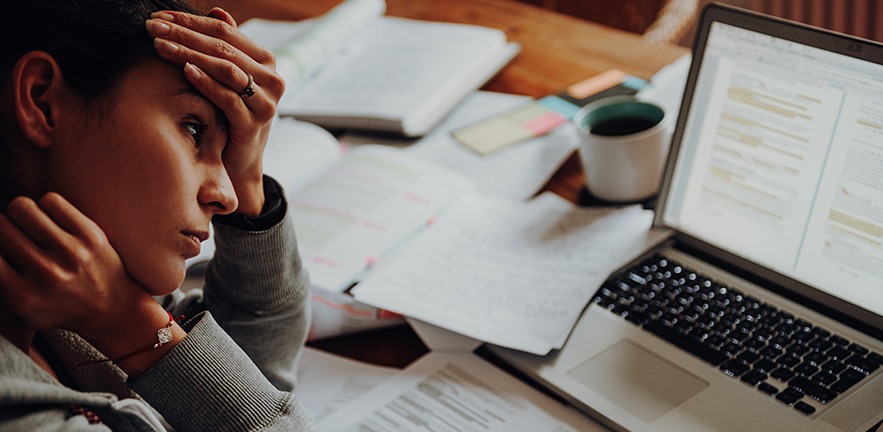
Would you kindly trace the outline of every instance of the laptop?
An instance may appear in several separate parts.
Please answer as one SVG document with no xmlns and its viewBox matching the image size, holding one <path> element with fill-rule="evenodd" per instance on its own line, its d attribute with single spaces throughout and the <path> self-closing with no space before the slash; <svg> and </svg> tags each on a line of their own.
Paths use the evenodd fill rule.
<svg viewBox="0 0 883 432">
<path fill-rule="evenodd" d="M 693 49 L 693 57 L 656 209 L 654 229 L 665 237 L 611 276 L 597 292 L 562 349 L 543 357 L 498 347 L 484 347 L 483 353 L 617 430 L 788 431 L 875 431 L 883 418 L 883 158 L 883 45 L 714 3 L 702 10 Z"/>
</svg>

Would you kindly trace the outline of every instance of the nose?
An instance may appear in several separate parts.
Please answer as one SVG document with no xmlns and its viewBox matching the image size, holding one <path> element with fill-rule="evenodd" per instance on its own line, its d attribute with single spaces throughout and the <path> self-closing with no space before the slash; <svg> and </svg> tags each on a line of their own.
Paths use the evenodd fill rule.
<svg viewBox="0 0 883 432">
<path fill-rule="evenodd" d="M 202 205 L 208 207 L 213 214 L 229 214 L 236 210 L 238 206 L 238 200 L 231 180 L 226 170 L 222 164 L 219 164 L 209 171 L 201 188 L 198 199 Z"/>
</svg>

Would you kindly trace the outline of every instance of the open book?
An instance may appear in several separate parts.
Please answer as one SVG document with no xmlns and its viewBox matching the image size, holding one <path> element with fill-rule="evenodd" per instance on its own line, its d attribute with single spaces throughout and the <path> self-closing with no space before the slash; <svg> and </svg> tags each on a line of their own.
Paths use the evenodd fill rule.
<svg viewBox="0 0 883 432">
<path fill-rule="evenodd" d="M 287 83 L 287 90 L 279 105 L 279 113 L 328 128 L 383 131 L 409 136 L 421 136 L 427 133 L 466 96 L 490 79 L 518 53 L 520 46 L 509 41 L 501 30 L 471 25 L 423 21 L 383 16 L 386 4 L 381 0 L 347 0 L 324 16 L 300 22 L 249 20 L 241 28 L 243 32 L 276 53 L 280 72 Z"/>
</svg>

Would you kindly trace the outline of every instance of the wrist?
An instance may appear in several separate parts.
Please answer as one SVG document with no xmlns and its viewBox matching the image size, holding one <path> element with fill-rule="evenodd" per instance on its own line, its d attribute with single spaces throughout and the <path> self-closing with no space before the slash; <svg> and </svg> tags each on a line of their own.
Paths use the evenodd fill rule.
<svg viewBox="0 0 883 432">
<path fill-rule="evenodd" d="M 186 333 L 159 304 L 154 302 L 152 306 L 139 308 L 130 311 L 111 328 L 99 334 L 83 337 L 131 377 L 136 377 L 150 368 L 171 350 L 178 343 L 186 337 Z"/>
<path fill-rule="evenodd" d="M 255 179 L 245 182 L 240 182 L 239 186 L 236 191 L 239 204 L 234 213 L 250 217 L 256 217 L 262 214 L 265 202 L 263 182 L 262 174 Z"/>
</svg>

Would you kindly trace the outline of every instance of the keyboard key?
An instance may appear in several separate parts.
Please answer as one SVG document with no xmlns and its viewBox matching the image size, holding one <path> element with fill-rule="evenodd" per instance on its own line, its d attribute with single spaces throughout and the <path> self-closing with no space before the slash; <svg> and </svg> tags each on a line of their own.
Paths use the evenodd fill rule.
<svg viewBox="0 0 883 432">
<path fill-rule="evenodd" d="M 793 405 L 793 407 L 799 411 L 805 413 L 803 414 L 809 415 L 813 414 L 816 410 L 814 407 L 806 403 L 801 401 Z"/>
<path fill-rule="evenodd" d="M 783 352 L 783 351 L 775 346 L 771 345 L 760 350 L 759 352 L 763 357 L 768 358 L 774 359 L 779 357 Z"/>
<path fill-rule="evenodd" d="M 665 326 L 658 321 L 652 321 L 645 324 L 643 328 L 671 343 L 695 355 L 701 359 L 716 366 L 728 359 L 728 356 L 718 351 L 704 345 L 682 334 L 671 328 Z"/>
<path fill-rule="evenodd" d="M 829 402 L 837 397 L 837 392 L 833 391 L 814 382 L 802 376 L 797 376 L 789 382 L 790 386 L 800 390 L 800 391 L 824 404 Z"/>
<path fill-rule="evenodd" d="M 804 361 L 810 363 L 817 366 L 829 360 L 828 356 L 823 353 L 816 351 L 808 353 L 804 357 Z"/>
<path fill-rule="evenodd" d="M 828 340 L 822 338 L 818 338 L 809 343 L 810 348 L 820 352 L 824 352 L 834 346 L 834 344 Z"/>
<path fill-rule="evenodd" d="M 726 342 L 726 338 L 725 337 L 720 335 L 716 333 L 711 335 L 705 340 L 706 344 L 711 346 L 714 347 L 719 347 L 725 343 Z"/>
<path fill-rule="evenodd" d="M 839 345 L 832 348 L 826 352 L 826 355 L 834 359 L 842 360 L 850 356 L 853 353 L 845 347 Z"/>
<path fill-rule="evenodd" d="M 782 382 L 786 382 L 790 380 L 796 376 L 796 374 L 792 369 L 781 367 L 771 372 L 770 376 Z"/>
<path fill-rule="evenodd" d="M 801 391 L 792 387 L 790 387 L 777 394 L 776 399 L 786 404 L 791 405 L 800 400 L 804 395 Z"/>
<path fill-rule="evenodd" d="M 833 335 L 829 337 L 830 341 L 839 346 L 848 346 L 850 342 L 846 339 L 840 336 L 836 335 Z"/>
<path fill-rule="evenodd" d="M 862 355 L 865 355 L 869 353 L 868 349 L 862 346 L 855 343 L 853 343 L 849 345 L 849 349 L 854 352 L 858 353 Z"/>
<path fill-rule="evenodd" d="M 756 386 L 762 382 L 766 381 L 767 376 L 766 374 L 755 369 L 749 372 L 744 374 L 740 379 L 744 382 L 752 386 Z"/>
<path fill-rule="evenodd" d="M 846 364 L 836 360 L 830 360 L 824 363 L 820 366 L 822 371 L 837 375 L 844 371 L 847 367 Z"/>
<path fill-rule="evenodd" d="M 726 374 L 732 377 L 737 377 L 748 371 L 750 369 L 750 365 L 743 361 L 738 359 L 732 359 L 720 366 L 720 369 Z"/>
<path fill-rule="evenodd" d="M 801 358 L 799 355 L 788 353 L 786 353 L 775 360 L 781 365 L 790 368 L 792 368 L 801 363 Z"/>
<path fill-rule="evenodd" d="M 743 360 L 747 363 L 753 363 L 760 359 L 760 355 L 757 353 L 749 350 L 745 350 L 737 355 L 737 358 Z"/>
<path fill-rule="evenodd" d="M 780 334 L 770 339 L 768 344 L 772 348 L 776 349 L 781 350 L 785 348 L 790 345 L 793 341 L 789 338 Z"/>
<path fill-rule="evenodd" d="M 883 355 L 880 354 L 875 352 L 873 352 L 869 354 L 868 353 L 867 358 L 872 361 L 873 361 L 878 364 L 883 365 Z"/>
<path fill-rule="evenodd" d="M 829 386 L 833 383 L 838 380 L 838 377 L 835 375 L 825 371 L 822 371 L 811 377 L 811 380 L 824 386 Z"/>
<path fill-rule="evenodd" d="M 863 379 L 865 375 L 859 372 L 851 373 L 848 371 L 853 371 L 853 369 L 849 369 L 840 375 L 840 379 L 836 382 L 830 385 L 830 389 L 839 393 L 844 393 L 855 385 Z"/>
<path fill-rule="evenodd" d="M 778 311 L 778 316 L 785 322 L 789 323 L 793 323 L 795 319 L 794 315 L 784 311 L 779 310 L 781 311 Z"/>
<path fill-rule="evenodd" d="M 795 343 L 787 348 L 786 351 L 787 352 L 795 354 L 801 356 L 805 354 L 811 350 L 808 346 L 802 343 Z"/>
<path fill-rule="evenodd" d="M 878 363 L 871 361 L 864 357 L 856 354 L 850 357 L 846 360 L 846 364 L 850 365 L 866 374 L 870 374 L 878 369 L 880 365 Z"/>
<path fill-rule="evenodd" d="M 762 382 L 757 386 L 758 390 L 771 396 L 777 394 L 779 390 L 774 386 L 765 382 Z"/>
<path fill-rule="evenodd" d="M 746 340 L 750 337 L 750 332 L 745 329 L 741 327 L 737 327 L 735 330 L 731 331 L 728 335 L 731 339 L 736 340 L 739 344 Z"/>
<path fill-rule="evenodd" d="M 724 354 L 729 357 L 734 355 L 741 351 L 741 346 L 731 342 L 724 345 L 720 348 L 720 352 Z"/>
<path fill-rule="evenodd" d="M 793 368 L 796 373 L 800 375 L 807 376 L 811 376 L 818 372 L 819 368 L 811 363 L 807 362 L 803 362 Z"/>
<path fill-rule="evenodd" d="M 761 371 L 765 373 L 769 373 L 778 368 L 777 364 L 771 360 L 766 358 L 763 358 L 754 363 L 753 364 L 754 369 Z"/>
<path fill-rule="evenodd" d="M 802 344 L 808 344 L 814 340 L 815 336 L 810 332 L 800 332 L 799 329 L 797 333 L 796 331 L 791 337 Z"/>
<path fill-rule="evenodd" d="M 830 332 L 824 329 L 817 327 L 816 327 L 811 331 L 816 335 L 821 338 L 827 338 L 832 335 L 831 334 Z"/>
<path fill-rule="evenodd" d="M 796 324 L 798 330 L 796 331 L 803 333 L 809 333 L 813 330 L 813 325 L 806 321 L 801 319 L 797 319 L 796 321 L 795 319 L 795 326 Z"/>
<path fill-rule="evenodd" d="M 745 344 L 744 345 L 755 350 L 759 350 L 765 347 L 766 347 L 766 343 L 762 340 L 754 338 L 753 338 L 743 343 Z"/>
<path fill-rule="evenodd" d="M 780 334 L 785 335 L 791 335 L 795 333 L 798 327 L 792 322 L 785 322 L 776 327 L 776 329 Z"/>
</svg>

